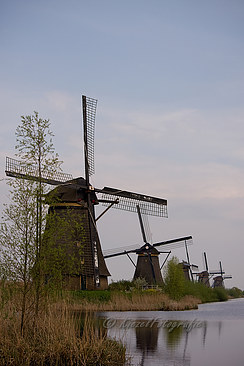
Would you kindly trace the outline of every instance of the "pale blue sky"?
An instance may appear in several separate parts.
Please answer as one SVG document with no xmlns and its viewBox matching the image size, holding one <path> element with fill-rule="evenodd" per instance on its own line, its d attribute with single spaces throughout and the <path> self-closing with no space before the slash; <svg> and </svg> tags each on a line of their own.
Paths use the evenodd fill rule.
<svg viewBox="0 0 244 366">
<path fill-rule="evenodd" d="M 55 147 L 64 162 L 63 170 L 75 175 L 83 175 L 80 100 L 81 93 L 98 99 L 95 148 L 96 174 L 93 179 L 94 186 L 101 187 L 105 185 L 153 195 L 168 199 L 169 219 L 149 219 L 154 241 L 192 234 L 195 241 L 190 253 L 193 261 L 202 267 L 202 252 L 207 251 L 210 267 L 216 268 L 221 259 L 227 272 L 233 274 L 233 281 L 225 282 L 227 286 L 236 285 L 244 289 L 243 250 L 244 178 L 243 72 L 244 46 L 244 2 L 235 0 L 150 0 L 115 0 L 23 1 L 1 0 L 0 5 L 0 94 L 1 116 L 0 157 L 1 169 L 0 178 L 4 178 L 4 159 L 6 155 L 14 156 L 15 130 L 20 121 L 20 115 L 30 114 L 36 109 L 43 118 L 50 118 L 55 136 Z M 109 248 L 133 244 L 141 241 L 137 216 L 113 210 L 99 224 L 103 248 Z M 113 279 L 133 277 L 133 268 L 128 260 L 121 259 L 107 261 Z M 1 204 L 6 201 L 7 191 L 5 181 L 0 181 Z M 176 252 L 180 259 L 185 259 L 183 252 Z"/>
</svg>

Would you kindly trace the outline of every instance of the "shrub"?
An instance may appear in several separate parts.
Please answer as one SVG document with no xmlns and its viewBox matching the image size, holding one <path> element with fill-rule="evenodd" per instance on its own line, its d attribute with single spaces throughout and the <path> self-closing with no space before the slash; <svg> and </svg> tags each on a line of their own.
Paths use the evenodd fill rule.
<svg viewBox="0 0 244 366">
<path fill-rule="evenodd" d="M 148 284 L 146 280 L 144 279 L 146 278 L 141 278 L 140 277 L 136 278 L 136 279 L 132 281 L 132 286 L 137 289 L 139 290 L 143 289 L 143 288 L 148 286 Z"/>
<path fill-rule="evenodd" d="M 237 298 L 243 297 L 243 295 L 244 295 L 242 290 L 236 287 L 232 287 L 231 289 L 226 289 L 227 293 L 230 297 Z"/>
<path fill-rule="evenodd" d="M 213 289 L 208 287 L 205 285 L 201 283 L 188 281 L 185 283 L 184 294 L 185 295 L 190 295 L 194 296 L 199 299 L 204 303 L 206 302 L 210 302 L 217 301 L 217 297 L 216 296 L 213 292 Z"/>
<path fill-rule="evenodd" d="M 165 285 L 164 286 L 164 290 L 171 298 L 175 300 L 179 300 L 184 294 L 185 281 L 184 274 L 181 268 L 180 268 L 178 259 L 174 256 L 168 263 L 166 268 L 165 271 L 164 281 Z"/>
<path fill-rule="evenodd" d="M 133 285 L 133 281 L 125 280 L 119 280 L 121 281 L 113 282 L 109 285 L 109 290 L 116 291 L 130 291 L 132 289 Z"/>
<path fill-rule="evenodd" d="M 213 289 L 213 291 L 216 296 L 218 301 L 227 301 L 228 299 L 227 291 L 222 287 L 217 287 Z"/>
<path fill-rule="evenodd" d="M 89 302 L 97 303 L 100 302 L 108 302 L 111 298 L 111 294 L 109 291 L 105 290 L 97 290 L 89 291 L 85 290 L 82 290 L 78 291 L 72 291 L 71 293 L 73 298 L 77 300 L 77 299 L 86 300 Z"/>
</svg>

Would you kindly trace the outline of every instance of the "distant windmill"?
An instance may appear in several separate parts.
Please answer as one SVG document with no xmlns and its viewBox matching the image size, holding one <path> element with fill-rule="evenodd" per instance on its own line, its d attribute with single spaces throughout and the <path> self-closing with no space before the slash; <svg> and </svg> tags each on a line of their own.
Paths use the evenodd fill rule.
<svg viewBox="0 0 244 366">
<path fill-rule="evenodd" d="M 205 270 L 197 274 L 198 278 L 198 282 L 200 282 L 202 283 L 208 287 L 210 287 L 210 279 L 213 278 L 213 287 L 224 287 L 224 279 L 229 279 L 233 277 L 230 275 L 225 275 L 225 273 L 222 268 L 222 264 L 220 260 L 219 264 L 220 268 L 219 270 L 210 270 L 209 272 L 209 269 L 206 252 L 203 253 L 204 258 Z M 212 277 L 216 275 L 218 276 L 214 277 Z"/>
<path fill-rule="evenodd" d="M 198 266 L 194 264 L 191 264 L 189 254 L 187 242 L 185 241 L 184 245 L 185 247 L 187 261 L 183 261 L 179 263 L 179 265 L 182 269 L 184 274 L 185 279 L 190 281 L 194 281 L 193 274 L 193 269 L 196 270 L 198 269 Z"/>
<path fill-rule="evenodd" d="M 230 279 L 233 277 L 230 275 L 225 275 L 225 272 L 223 270 L 221 261 L 219 261 L 220 271 L 220 275 L 217 276 L 213 278 L 213 286 L 214 288 L 219 287 L 224 287 L 224 280 L 226 279 Z"/>
<path fill-rule="evenodd" d="M 151 244 L 147 238 L 143 221 L 140 205 L 137 205 L 137 209 L 140 226 L 141 231 L 144 245 L 138 248 L 138 246 L 134 246 L 119 248 L 116 250 L 111 250 L 112 252 L 105 251 L 104 259 L 120 256 L 123 255 L 127 255 L 130 260 L 135 268 L 133 279 L 144 278 L 149 285 L 162 284 L 163 280 L 161 270 L 171 252 L 171 250 L 174 245 L 178 247 L 182 246 L 186 246 L 192 243 L 192 236 L 183 237 Z M 162 253 L 167 255 L 163 263 L 160 268 L 159 259 L 159 255 Z M 137 255 L 137 263 L 135 264 L 129 254 L 136 253 Z M 158 251 L 159 246 L 169 251 Z"/>
<path fill-rule="evenodd" d="M 206 252 L 203 253 L 204 256 L 205 270 L 197 274 L 198 278 L 198 282 L 200 282 L 207 286 L 208 287 L 210 287 L 209 276 L 209 272 L 207 259 Z"/>
</svg>

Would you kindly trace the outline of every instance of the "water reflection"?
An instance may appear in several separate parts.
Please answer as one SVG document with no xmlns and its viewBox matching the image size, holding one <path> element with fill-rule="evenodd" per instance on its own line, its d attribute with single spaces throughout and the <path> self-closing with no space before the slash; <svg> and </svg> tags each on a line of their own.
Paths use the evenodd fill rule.
<svg viewBox="0 0 244 366">
<path fill-rule="evenodd" d="M 169 331 L 169 330 L 164 328 L 165 337 L 166 343 L 169 349 L 175 349 L 178 345 L 180 343 L 181 339 L 183 336 L 182 325 L 181 327 L 180 322 L 173 322 L 176 323 L 176 327 L 173 330 Z"/>
<path fill-rule="evenodd" d="M 213 365 L 230 366 L 228 365 L 242 366 L 244 358 L 244 348 L 242 342 L 244 327 L 244 300 L 224 303 L 202 305 L 198 311 L 176 312 L 114 312 L 96 314 L 101 326 L 106 329 L 107 336 L 114 338 L 121 339 L 125 344 L 129 354 L 133 356 L 133 365 L 147 366 L 162 365 L 206 366 L 206 364 Z"/>
<path fill-rule="evenodd" d="M 136 341 L 136 347 L 144 351 L 153 351 L 157 348 L 158 332 L 158 328 L 155 326 L 151 327 L 137 328 L 135 329 Z"/>
<path fill-rule="evenodd" d="M 155 355 L 157 358 L 157 350 L 159 351 L 163 358 L 164 365 L 172 364 L 173 361 L 175 365 L 190 365 L 190 356 L 187 352 L 188 335 L 188 331 L 183 332 L 183 327 L 180 321 L 173 321 L 172 323 L 173 327 L 165 327 L 161 328 L 160 322 L 156 322 L 151 328 L 136 328 L 135 330 L 136 344 L 137 350 L 141 350 L 142 358 L 139 366 L 146 365 L 147 360 L 151 360 Z M 181 348 L 181 342 L 185 345 Z M 158 341 L 161 342 L 158 348 Z M 159 356 L 161 360 L 161 356 Z"/>
<path fill-rule="evenodd" d="M 153 323 L 152 327 L 139 327 L 135 329 L 136 342 L 136 346 L 137 350 L 140 350 L 141 352 L 142 357 L 139 365 L 142 366 L 144 365 L 145 357 L 149 354 L 154 352 L 157 348 L 158 336 L 158 332 L 159 330 L 155 323 L 154 325 Z"/>
</svg>

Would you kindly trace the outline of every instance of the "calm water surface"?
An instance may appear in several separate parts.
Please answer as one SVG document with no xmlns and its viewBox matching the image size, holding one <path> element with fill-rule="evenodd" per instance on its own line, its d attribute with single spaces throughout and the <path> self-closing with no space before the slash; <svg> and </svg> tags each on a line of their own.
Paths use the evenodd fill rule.
<svg viewBox="0 0 244 366">
<path fill-rule="evenodd" d="M 213 303 L 200 305 L 198 310 L 166 312 L 167 311 L 153 312 L 108 312 L 98 313 L 99 322 L 110 337 L 122 340 L 126 346 L 128 354 L 132 356 L 132 364 L 140 366 L 172 365 L 211 366 L 244 366 L 244 299 L 235 299 L 227 302 L 219 303 Z"/>
</svg>

